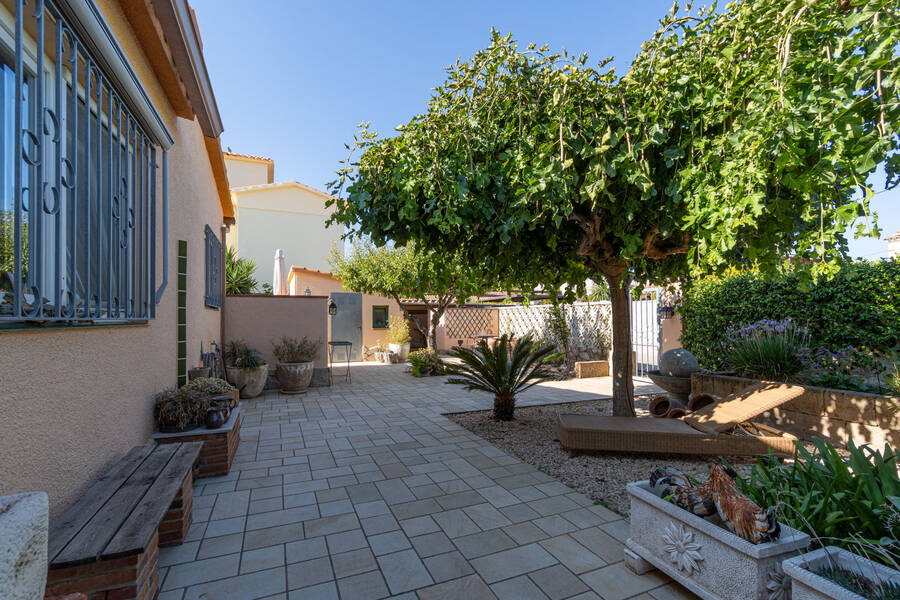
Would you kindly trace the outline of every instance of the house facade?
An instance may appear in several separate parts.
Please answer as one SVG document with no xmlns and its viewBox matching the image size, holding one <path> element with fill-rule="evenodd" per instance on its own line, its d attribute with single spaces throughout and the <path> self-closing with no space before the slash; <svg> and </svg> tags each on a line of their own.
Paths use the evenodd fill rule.
<svg viewBox="0 0 900 600">
<path fill-rule="evenodd" d="M 240 224 L 229 232 L 226 242 L 228 246 L 236 249 L 240 257 L 253 260 L 257 266 L 256 276 L 259 281 L 270 283 L 275 250 L 283 250 L 287 264 L 302 264 L 311 268 L 324 270 L 329 268 L 328 257 L 332 246 L 342 246 L 343 225 L 325 225 L 334 209 L 324 205 L 332 197 L 324 192 L 293 180 L 275 182 L 274 177 L 274 162 L 267 158 L 225 152 L 224 157 L 231 189 L 231 197 L 235 213 Z"/>
<path fill-rule="evenodd" d="M 0 4 L 0 38 L 2 70 L 2 244 L 0 322 L 0 377 L 5 417 L 0 422 L 0 494 L 42 490 L 49 494 L 52 514 L 59 514 L 105 470 L 136 445 L 148 443 L 153 428 L 153 394 L 184 381 L 187 369 L 199 362 L 200 346 L 220 341 L 222 289 L 222 238 L 234 218 L 219 138 L 223 127 L 204 62 L 195 15 L 185 0 L 47 0 L 37 3 Z"/>
</svg>

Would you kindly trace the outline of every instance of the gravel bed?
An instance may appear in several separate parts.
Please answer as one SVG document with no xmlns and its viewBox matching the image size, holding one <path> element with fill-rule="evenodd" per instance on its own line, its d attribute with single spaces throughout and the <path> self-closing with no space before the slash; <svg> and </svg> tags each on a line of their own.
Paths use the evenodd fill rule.
<svg viewBox="0 0 900 600">
<path fill-rule="evenodd" d="M 703 481 L 707 478 L 710 467 L 718 461 L 718 457 L 689 457 L 685 455 L 633 454 L 608 453 L 570 458 L 556 439 L 555 426 L 557 412 L 575 412 L 586 414 L 610 415 L 612 410 L 611 399 L 600 399 L 582 402 L 515 408 L 515 421 L 505 422 L 492 420 L 491 411 L 457 413 L 446 415 L 458 424 L 514 456 L 536 467 L 571 487 L 626 517 L 629 511 L 629 500 L 625 488 L 626 483 L 647 479 L 652 471 L 658 466 L 672 466 Z M 755 460 L 744 457 L 725 457 L 740 475 L 748 475 Z M 650 397 L 635 397 L 636 412 L 640 416 L 648 416 L 647 407 Z"/>
</svg>

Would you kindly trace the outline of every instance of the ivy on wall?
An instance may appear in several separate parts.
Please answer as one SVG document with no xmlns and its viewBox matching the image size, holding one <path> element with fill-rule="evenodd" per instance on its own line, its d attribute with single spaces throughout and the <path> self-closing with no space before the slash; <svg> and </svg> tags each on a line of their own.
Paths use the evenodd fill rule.
<svg viewBox="0 0 900 600">
<path fill-rule="evenodd" d="M 877 262 L 858 262 L 845 264 L 833 279 L 823 279 L 803 289 L 797 276 L 790 274 L 767 279 L 757 272 L 743 272 L 700 279 L 686 289 L 679 307 L 683 329 L 681 339 L 683 347 L 696 355 L 702 367 L 712 369 L 723 368 L 722 344 L 728 325 L 747 324 L 766 318 L 778 320 L 789 318 L 808 328 L 812 345 L 836 350 L 849 346 L 888 351 L 900 347 L 900 260 L 885 260 Z"/>
</svg>

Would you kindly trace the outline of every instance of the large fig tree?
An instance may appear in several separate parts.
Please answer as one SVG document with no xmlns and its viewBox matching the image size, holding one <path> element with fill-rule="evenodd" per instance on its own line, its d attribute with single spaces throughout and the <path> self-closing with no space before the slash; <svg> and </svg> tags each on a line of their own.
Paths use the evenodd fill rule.
<svg viewBox="0 0 900 600">
<path fill-rule="evenodd" d="M 545 47 L 520 49 L 512 38 L 493 31 L 490 47 L 448 68 L 447 80 L 435 90 L 426 110 L 388 138 L 380 138 L 364 124 L 357 135 L 354 151 L 334 185 L 337 220 L 357 226 L 378 243 L 415 241 L 431 250 L 461 252 L 467 261 L 484 265 L 510 285 L 578 283 L 588 276 L 603 276 L 609 285 L 613 310 L 614 413 L 633 415 L 628 281 L 667 281 L 747 262 L 771 271 L 791 262 L 815 276 L 832 273 L 846 253 L 845 230 L 865 215 L 859 234 L 878 235 L 873 215 L 869 215 L 867 178 L 883 163 L 889 187 L 897 184 L 900 110 L 896 72 L 900 34 L 897 0 L 737 0 L 720 12 L 671 9 L 652 38 L 642 44 L 628 72 L 620 77 L 604 62 L 593 68 L 586 57 L 552 53 Z"/>
</svg>

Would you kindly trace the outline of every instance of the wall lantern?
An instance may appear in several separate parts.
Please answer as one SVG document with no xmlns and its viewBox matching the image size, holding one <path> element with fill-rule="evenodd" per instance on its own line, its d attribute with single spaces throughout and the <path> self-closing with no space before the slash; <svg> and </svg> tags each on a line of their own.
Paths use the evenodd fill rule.
<svg viewBox="0 0 900 600">
<path fill-rule="evenodd" d="M 307 287 L 304 292 L 306 296 L 311 296 L 311 289 L 308 287 Z"/>
<path fill-rule="evenodd" d="M 336 315 L 337 311 L 337 306 L 332 298 L 329 300 L 328 311 L 329 315 L 333 315 L 332 316 Z"/>
<path fill-rule="evenodd" d="M 670 306 L 660 306 L 658 309 L 658 313 L 662 319 L 670 319 L 674 317 L 674 307 Z"/>
</svg>

